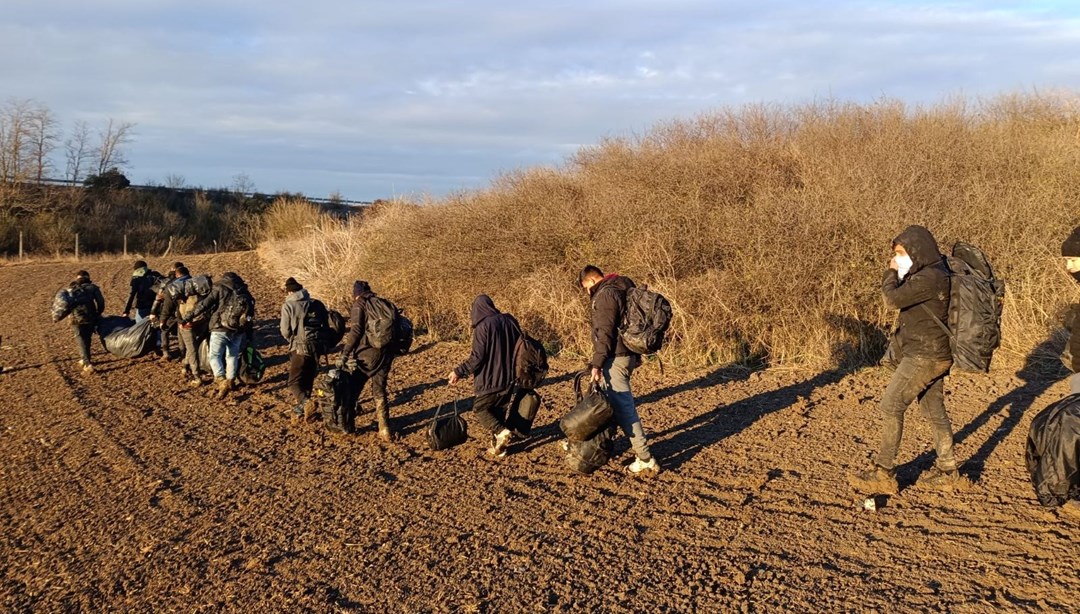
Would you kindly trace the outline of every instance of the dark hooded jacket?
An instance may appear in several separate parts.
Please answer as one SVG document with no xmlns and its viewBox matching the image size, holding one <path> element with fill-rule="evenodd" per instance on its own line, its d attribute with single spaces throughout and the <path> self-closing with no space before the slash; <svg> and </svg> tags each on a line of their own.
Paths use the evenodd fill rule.
<svg viewBox="0 0 1080 614">
<path fill-rule="evenodd" d="M 86 305 L 87 309 L 86 320 L 85 324 L 96 324 L 104 313 L 105 309 L 105 300 L 101 291 L 98 286 L 89 281 L 83 281 L 75 280 L 69 287 L 71 292 L 83 292 L 89 299 Z M 79 325 L 76 318 L 72 317 L 71 320 L 72 325 Z"/>
<path fill-rule="evenodd" d="M 897 271 L 887 270 L 881 285 L 886 307 L 900 310 L 897 338 L 900 347 L 901 357 L 912 357 L 950 360 L 952 355 L 949 335 L 934 319 L 931 314 L 943 323 L 948 321 L 950 282 L 946 266 L 935 239 L 926 228 L 919 226 L 909 226 L 894 240 L 894 244 L 903 246 L 913 261 L 912 267 L 904 279 L 900 280 Z"/>
<path fill-rule="evenodd" d="M 147 267 L 141 267 L 133 272 L 130 282 L 130 293 L 124 311 L 126 313 L 130 311 L 133 305 L 138 311 L 150 310 L 155 301 L 156 295 L 152 288 L 155 282 L 158 278 L 158 274 L 152 271 Z"/>
<path fill-rule="evenodd" d="M 619 356 L 627 356 L 634 355 L 623 343 L 618 333 L 625 311 L 627 290 L 636 286 L 630 278 L 611 273 L 591 288 L 590 293 L 592 301 L 592 322 L 593 354 L 589 363 L 591 367 L 602 368 L 606 360 Z"/>
<path fill-rule="evenodd" d="M 288 295 L 282 307 L 279 328 L 281 334 L 289 344 L 289 351 L 303 355 L 311 355 L 311 348 L 307 347 L 306 340 L 301 334 L 305 315 L 311 303 L 311 299 L 307 290 L 302 288 Z"/>
<path fill-rule="evenodd" d="M 167 287 L 177 283 L 182 288 L 184 283 L 190 278 L 190 275 L 184 275 L 171 280 L 157 297 L 152 306 L 150 314 L 157 318 L 161 328 L 166 329 L 173 327 L 179 320 L 179 307 L 180 301 L 174 299 L 169 293 Z"/>
<path fill-rule="evenodd" d="M 247 293 L 247 286 L 240 277 L 234 273 L 228 272 L 223 274 L 219 282 L 215 283 L 211 292 L 201 299 L 186 319 L 191 322 L 204 313 L 210 312 L 209 331 L 214 332 L 220 332 L 229 333 L 233 332 L 221 326 L 221 309 L 232 293 L 239 290 Z"/>
<path fill-rule="evenodd" d="M 458 377 L 463 378 L 474 375 L 474 389 L 477 396 L 506 391 L 512 387 L 515 379 L 514 351 L 521 333 L 519 324 L 511 315 L 500 313 L 487 295 L 480 295 L 475 299 L 471 309 L 471 324 L 473 331 L 472 351 L 469 357 L 454 370 Z"/>
</svg>

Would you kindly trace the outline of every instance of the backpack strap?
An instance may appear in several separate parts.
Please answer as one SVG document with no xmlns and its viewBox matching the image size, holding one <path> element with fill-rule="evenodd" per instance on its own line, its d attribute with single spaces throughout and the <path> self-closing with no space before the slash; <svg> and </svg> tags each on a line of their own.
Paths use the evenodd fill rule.
<svg viewBox="0 0 1080 614">
<path fill-rule="evenodd" d="M 931 312 L 925 303 L 920 303 L 919 307 L 921 307 L 948 336 L 951 340 L 955 341 L 955 336 L 953 332 L 935 315 Z"/>
</svg>

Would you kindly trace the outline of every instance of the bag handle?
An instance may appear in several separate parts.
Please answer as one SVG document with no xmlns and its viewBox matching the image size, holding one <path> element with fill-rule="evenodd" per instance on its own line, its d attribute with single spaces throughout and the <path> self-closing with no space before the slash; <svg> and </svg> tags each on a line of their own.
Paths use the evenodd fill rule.
<svg viewBox="0 0 1080 614">
<path fill-rule="evenodd" d="M 584 397 L 581 384 L 582 379 L 587 377 L 591 378 L 591 368 L 587 368 L 575 375 L 573 385 L 575 396 L 577 401 L 581 401 Z M 589 393 L 596 392 L 600 390 L 596 382 L 590 380 L 588 389 Z"/>
<path fill-rule="evenodd" d="M 439 405 L 432 419 L 433 422 L 437 421 L 441 412 L 444 407 L 452 403 L 448 402 Z M 452 402 L 453 406 L 453 410 L 454 416 L 459 416 L 458 405 L 459 398 L 455 398 Z"/>
</svg>

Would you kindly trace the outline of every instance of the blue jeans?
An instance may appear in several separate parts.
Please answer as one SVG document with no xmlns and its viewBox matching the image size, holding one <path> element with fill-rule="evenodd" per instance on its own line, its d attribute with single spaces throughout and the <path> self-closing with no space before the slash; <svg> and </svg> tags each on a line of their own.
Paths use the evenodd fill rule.
<svg viewBox="0 0 1080 614">
<path fill-rule="evenodd" d="M 215 381 L 223 378 L 231 380 L 236 379 L 238 371 L 240 353 L 244 339 L 244 334 L 240 332 L 224 332 L 212 331 L 210 335 L 208 357 Z"/>
<path fill-rule="evenodd" d="M 608 359 L 602 367 L 603 382 L 606 394 L 612 406 L 615 420 L 629 440 L 637 458 L 643 461 L 650 461 L 652 457 L 641 421 L 636 409 L 634 398 L 630 386 L 630 379 L 633 371 L 640 363 L 639 356 L 622 356 Z"/>
</svg>

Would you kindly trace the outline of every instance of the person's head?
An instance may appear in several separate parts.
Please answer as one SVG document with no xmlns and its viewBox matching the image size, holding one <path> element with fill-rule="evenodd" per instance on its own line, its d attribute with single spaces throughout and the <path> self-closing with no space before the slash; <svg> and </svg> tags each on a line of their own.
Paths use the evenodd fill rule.
<svg viewBox="0 0 1080 614">
<path fill-rule="evenodd" d="M 1080 228 L 1078 226 L 1062 244 L 1061 253 L 1066 270 L 1071 274 L 1080 279 Z"/>
<path fill-rule="evenodd" d="M 175 269 L 176 277 L 182 277 L 191 275 L 188 268 L 181 264 Z"/>
<path fill-rule="evenodd" d="M 75 281 L 79 283 L 89 283 L 91 280 L 90 275 L 86 270 L 81 270 L 77 272 L 75 277 Z"/>
<path fill-rule="evenodd" d="M 353 287 L 352 295 L 354 299 L 367 296 L 373 293 L 368 282 L 360 280 L 355 280 Z"/>
<path fill-rule="evenodd" d="M 598 283 L 603 280 L 604 274 L 602 270 L 596 266 L 589 264 L 583 268 L 579 274 L 579 283 L 585 291 L 590 291 Z"/>
<path fill-rule="evenodd" d="M 293 277 L 289 277 L 283 284 L 282 288 L 287 294 L 291 294 L 297 292 L 303 289 L 303 286 L 299 283 Z"/>
<path fill-rule="evenodd" d="M 180 269 L 185 268 L 185 265 L 181 262 L 176 262 L 174 263 L 173 264 L 173 270 L 178 273 L 179 273 Z"/>
<path fill-rule="evenodd" d="M 138 260 L 134 262 L 133 266 L 133 270 L 138 270 L 146 268 L 148 266 L 146 262 L 142 260 Z"/>
</svg>

